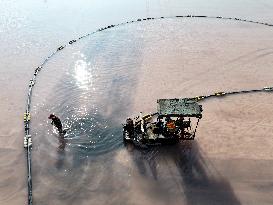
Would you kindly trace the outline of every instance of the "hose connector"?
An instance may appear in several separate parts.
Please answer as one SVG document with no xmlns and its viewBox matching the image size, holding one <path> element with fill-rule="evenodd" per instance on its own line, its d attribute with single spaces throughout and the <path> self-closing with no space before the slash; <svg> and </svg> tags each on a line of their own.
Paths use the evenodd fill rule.
<svg viewBox="0 0 273 205">
<path fill-rule="evenodd" d="M 24 138 L 24 148 L 26 148 L 31 144 L 32 145 L 31 135 L 25 135 Z"/>
<path fill-rule="evenodd" d="M 27 122 L 31 120 L 31 117 L 29 112 L 25 112 L 27 113 L 24 113 L 24 122 Z"/>
<path fill-rule="evenodd" d="M 273 87 L 264 87 L 263 90 L 266 91 L 273 91 Z"/>
</svg>

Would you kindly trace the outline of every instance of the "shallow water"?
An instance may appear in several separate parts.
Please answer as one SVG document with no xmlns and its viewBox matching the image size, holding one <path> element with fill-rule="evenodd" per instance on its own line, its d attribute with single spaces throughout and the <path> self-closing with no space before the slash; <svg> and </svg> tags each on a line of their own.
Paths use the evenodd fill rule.
<svg viewBox="0 0 273 205">
<path fill-rule="evenodd" d="M 249 89 L 272 85 L 272 55 L 273 51 L 272 28 L 248 23 L 208 19 L 166 19 L 120 26 L 91 36 L 65 49 L 50 60 L 38 77 L 38 81 L 34 89 L 32 106 L 33 172 L 34 204 L 214 204 L 272 204 L 273 183 L 272 122 L 271 109 L 272 94 L 254 94 L 230 97 L 204 102 L 204 117 L 199 128 L 196 141 L 169 147 L 141 150 L 123 146 L 121 124 L 127 116 L 137 115 L 138 111 L 153 112 L 156 108 L 155 100 L 159 98 L 176 97 L 188 97 L 225 90 Z M 62 2 L 2 1 L 0 8 L 1 13 L 0 38 L 4 39 L 0 48 L 1 76 L 1 108 L 4 117 L 0 119 L 1 125 L 1 153 L 0 204 L 17 204 L 26 202 L 26 162 L 22 146 L 23 126 L 20 117 L 24 111 L 27 83 L 34 70 L 41 60 L 63 43 L 103 26 L 141 17 L 191 14 L 218 15 L 239 17 L 272 23 L 271 2 L 267 1 L 218 2 L 188 1 L 140 1 L 132 3 L 121 1 L 101 2 L 72 1 L 69 5 Z M 53 112 L 60 116 L 68 130 L 65 140 L 58 138 L 46 116 Z"/>
</svg>

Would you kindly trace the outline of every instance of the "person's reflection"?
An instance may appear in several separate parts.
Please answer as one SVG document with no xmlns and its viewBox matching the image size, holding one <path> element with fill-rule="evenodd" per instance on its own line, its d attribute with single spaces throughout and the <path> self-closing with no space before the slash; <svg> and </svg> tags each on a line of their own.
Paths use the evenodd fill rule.
<svg viewBox="0 0 273 205">
<path fill-rule="evenodd" d="M 58 137 L 59 142 L 59 146 L 58 149 L 62 151 L 64 151 L 66 146 L 67 139 L 65 139 L 63 134 L 60 134 Z"/>
<path fill-rule="evenodd" d="M 65 139 L 63 134 L 61 134 L 58 136 L 59 144 L 59 145 L 57 149 L 57 158 L 56 167 L 59 169 L 63 167 L 65 156 L 65 149 L 67 141 L 67 139 Z"/>
</svg>

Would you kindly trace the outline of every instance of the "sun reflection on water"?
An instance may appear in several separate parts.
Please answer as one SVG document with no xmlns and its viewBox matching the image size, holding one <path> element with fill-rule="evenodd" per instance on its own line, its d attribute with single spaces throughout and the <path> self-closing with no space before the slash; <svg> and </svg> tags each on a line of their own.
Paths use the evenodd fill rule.
<svg viewBox="0 0 273 205">
<path fill-rule="evenodd" d="M 90 63 L 88 63 L 85 59 L 83 55 L 81 55 L 82 59 L 79 59 L 75 61 L 75 64 L 74 69 L 76 82 L 79 87 L 80 88 L 85 90 L 89 90 L 92 86 L 92 75 L 90 71 Z"/>
</svg>

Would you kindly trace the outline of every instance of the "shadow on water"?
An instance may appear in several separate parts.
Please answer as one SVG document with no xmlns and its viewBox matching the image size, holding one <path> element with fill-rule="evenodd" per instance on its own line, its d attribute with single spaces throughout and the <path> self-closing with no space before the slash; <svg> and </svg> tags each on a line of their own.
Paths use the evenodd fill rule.
<svg viewBox="0 0 273 205">
<path fill-rule="evenodd" d="M 174 164 L 173 168 L 177 170 L 172 170 L 172 174 L 176 175 L 175 180 L 177 180 L 183 189 L 183 194 L 188 204 L 193 205 L 199 204 L 206 205 L 215 205 L 219 204 L 226 205 L 239 205 L 241 204 L 234 192 L 229 182 L 222 177 L 208 160 L 208 159 L 200 150 L 198 142 L 194 141 L 185 141 L 175 145 L 160 147 L 154 147 L 144 150 L 131 148 L 132 145 L 127 145 L 127 149 L 132 157 L 138 171 L 143 176 L 148 178 L 150 174 L 154 180 L 159 181 L 165 177 L 161 173 L 160 167 L 167 167 L 170 162 Z M 165 186 L 165 183 L 157 182 L 161 186 Z"/>
<path fill-rule="evenodd" d="M 161 149 L 153 147 L 155 148 L 137 149 L 139 148 L 136 149 L 134 144 L 128 143 L 125 145 L 128 152 L 131 156 L 135 164 L 139 174 L 140 174 L 145 177 L 148 177 L 150 172 L 152 173 L 152 177 L 156 180 L 157 180 L 158 175 L 156 167 L 158 163 L 157 160 L 160 154 L 160 150 Z"/>
</svg>

